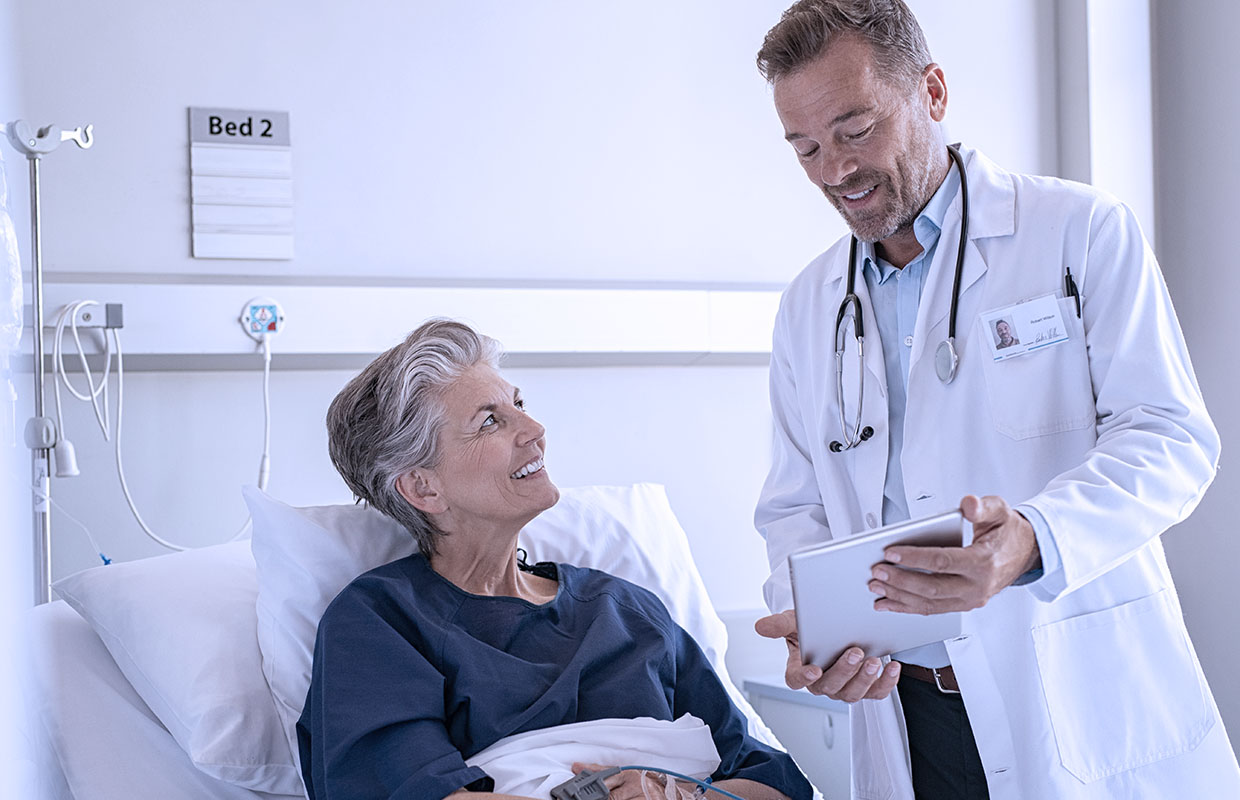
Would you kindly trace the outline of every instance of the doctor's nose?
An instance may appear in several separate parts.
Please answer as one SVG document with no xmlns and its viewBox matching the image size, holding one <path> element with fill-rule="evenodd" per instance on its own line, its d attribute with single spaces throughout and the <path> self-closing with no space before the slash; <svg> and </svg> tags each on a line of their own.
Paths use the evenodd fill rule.
<svg viewBox="0 0 1240 800">
<path fill-rule="evenodd" d="M 844 183 L 856 170 L 856 162 L 850 157 L 845 155 L 832 153 L 824 148 L 818 160 L 818 181 L 820 188 L 828 189 L 836 187 Z"/>
</svg>

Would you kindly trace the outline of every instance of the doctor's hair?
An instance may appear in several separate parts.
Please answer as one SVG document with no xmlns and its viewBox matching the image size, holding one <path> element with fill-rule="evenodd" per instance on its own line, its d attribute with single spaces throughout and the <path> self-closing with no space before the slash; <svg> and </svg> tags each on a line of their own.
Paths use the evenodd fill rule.
<svg viewBox="0 0 1240 800">
<path fill-rule="evenodd" d="M 503 351 L 499 343 L 456 321 L 436 317 L 422 324 L 398 345 L 380 355 L 347 384 L 332 401 L 326 417 L 331 461 L 356 497 L 403 525 L 412 535 L 421 553 L 429 558 L 437 552 L 437 542 L 443 534 L 423 512 L 413 507 L 397 490 L 397 480 L 412 469 L 436 467 L 439 459 L 438 436 L 446 411 L 442 398 L 447 388 L 468 369 L 481 363 L 496 369 Z"/>
<path fill-rule="evenodd" d="M 840 36 L 857 35 L 870 44 L 875 67 L 881 77 L 893 85 L 911 90 L 920 79 L 923 71 L 933 61 L 922 30 L 914 15 L 902 0 L 800 0 L 783 12 L 780 20 L 767 34 L 757 57 L 758 69 L 770 84 L 814 62 Z"/>
</svg>

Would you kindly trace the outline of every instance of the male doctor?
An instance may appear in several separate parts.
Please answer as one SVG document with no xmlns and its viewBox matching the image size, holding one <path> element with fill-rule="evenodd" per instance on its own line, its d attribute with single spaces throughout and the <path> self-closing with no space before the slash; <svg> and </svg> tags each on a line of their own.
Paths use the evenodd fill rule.
<svg viewBox="0 0 1240 800">
<path fill-rule="evenodd" d="M 759 633 L 788 640 L 787 683 L 851 704 L 854 798 L 1105 798 L 1240 797 L 1240 770 L 1187 634 L 1159 535 L 1193 510 L 1215 473 L 1219 450 L 1158 265 L 1129 208 L 1088 185 L 1008 173 L 971 147 L 950 152 L 940 127 L 949 100 L 944 71 L 931 60 L 919 24 L 900 0 L 800 0 L 768 34 L 758 57 L 790 144 L 807 175 L 842 215 L 853 232 L 813 261 L 787 288 L 776 320 L 770 375 L 775 434 L 774 460 L 754 518 L 768 545 L 772 574 L 764 590 L 773 615 L 758 621 Z M 972 541 L 963 548 L 890 547 L 868 583 L 878 609 L 896 613 L 966 612 L 962 637 L 880 659 L 853 647 L 831 665 L 802 663 L 785 559 L 797 548 L 958 507 L 972 523 Z M 1046 346 L 995 350 L 991 321 L 1001 316 L 1036 324 Z M 857 300 L 845 307 L 843 384 L 835 375 L 837 316 L 851 283 Z M 854 331 L 865 334 L 864 363 L 858 364 Z"/>
</svg>

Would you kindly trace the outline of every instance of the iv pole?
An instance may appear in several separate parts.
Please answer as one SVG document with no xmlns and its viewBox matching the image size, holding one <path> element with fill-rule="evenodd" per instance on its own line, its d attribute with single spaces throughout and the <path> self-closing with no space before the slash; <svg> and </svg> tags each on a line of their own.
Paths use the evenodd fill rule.
<svg viewBox="0 0 1240 800">
<path fill-rule="evenodd" d="M 89 149 L 94 143 L 92 124 L 66 132 L 54 124 L 36 130 L 23 120 L 17 120 L 6 125 L 0 125 L 0 134 L 6 134 L 12 146 L 27 157 L 29 162 L 30 176 L 31 258 L 33 294 L 34 416 L 27 423 L 24 439 L 32 451 L 34 504 L 35 604 L 42 604 L 50 601 L 51 583 L 51 516 L 50 500 L 51 452 L 59 436 L 54 419 L 44 415 L 45 394 L 43 281 L 40 214 L 40 160 L 66 140 L 73 140 L 81 149 Z"/>
</svg>

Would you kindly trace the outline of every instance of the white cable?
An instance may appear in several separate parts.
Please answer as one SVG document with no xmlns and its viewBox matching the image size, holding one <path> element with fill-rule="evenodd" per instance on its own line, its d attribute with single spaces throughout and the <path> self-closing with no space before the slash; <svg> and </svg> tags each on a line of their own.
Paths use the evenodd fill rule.
<svg viewBox="0 0 1240 800">
<path fill-rule="evenodd" d="M 96 419 L 106 440 L 110 439 L 109 413 L 107 383 L 111 366 L 111 351 L 106 334 L 104 334 L 105 356 L 104 370 L 98 386 L 94 381 L 81 341 L 77 326 L 77 315 L 82 308 L 100 305 L 95 301 L 88 300 L 77 302 L 64 307 L 59 314 L 53 340 L 53 377 L 57 415 L 58 437 L 63 436 L 64 427 L 60 387 L 62 383 L 78 399 L 92 404 Z M 69 322 L 89 389 L 86 394 L 79 393 L 69 380 L 63 364 L 63 337 L 65 325 Z M 101 413 L 97 397 L 103 393 L 103 408 Z"/>
<path fill-rule="evenodd" d="M 259 489 L 265 491 L 267 485 L 270 469 L 270 438 L 271 416 L 270 391 L 271 351 L 270 336 L 264 336 L 262 341 L 264 360 L 263 385 L 264 419 L 264 439 L 262 455 L 260 461 L 260 470 L 257 484 Z"/>
<path fill-rule="evenodd" d="M 111 371 L 113 341 L 116 349 L 117 399 L 115 454 L 118 478 L 129 509 L 145 534 L 164 547 L 177 551 L 183 551 L 191 548 L 170 542 L 154 533 L 142 517 L 130 492 L 124 470 L 122 451 L 123 391 L 123 352 L 118 328 L 104 329 L 105 364 L 100 382 L 96 384 L 88 364 L 77 326 L 77 314 L 85 307 L 100 305 L 94 300 L 82 300 L 64 307 L 59 315 L 53 342 L 53 363 L 58 436 L 62 435 L 64 428 L 60 388 L 61 382 L 78 399 L 91 404 L 105 440 L 111 440 L 108 382 Z M 270 336 L 264 335 L 261 339 L 264 360 L 263 381 L 264 437 L 258 477 L 258 487 L 265 490 L 270 475 L 270 440 L 271 418 L 270 387 L 271 350 Z M 84 393 L 79 393 L 69 380 L 63 364 L 63 336 L 66 325 L 70 326 L 89 389 Z M 229 542 L 244 538 L 253 526 L 249 515 Z M 99 548 L 88 528 L 57 505 L 63 514 L 85 530 L 97 553 Z M 103 399 L 102 410 L 98 398 L 102 393 Z M 106 337 L 110 330 L 112 341 Z M 36 488 L 36 494 L 43 496 Z"/>
<path fill-rule="evenodd" d="M 264 411 L 264 442 L 257 483 L 258 488 L 265 491 L 268 481 L 270 470 L 270 426 L 271 422 L 270 385 L 271 348 L 269 336 L 263 336 L 262 341 L 264 360 L 263 387 Z M 247 518 L 247 522 L 229 541 L 235 541 L 244 537 L 249 531 L 253 518 Z"/>
<path fill-rule="evenodd" d="M 124 471 L 122 455 L 123 386 L 123 352 L 118 329 L 111 329 L 116 345 L 117 367 L 117 408 L 115 452 L 118 476 L 124 496 L 132 513 L 142 529 L 151 539 L 168 548 L 177 551 L 183 551 L 191 548 L 175 544 L 155 534 L 142 518 L 130 493 Z M 247 519 L 236 534 L 228 540 L 234 541 L 243 537 L 251 525 L 251 519 L 247 514 Z"/>
</svg>

